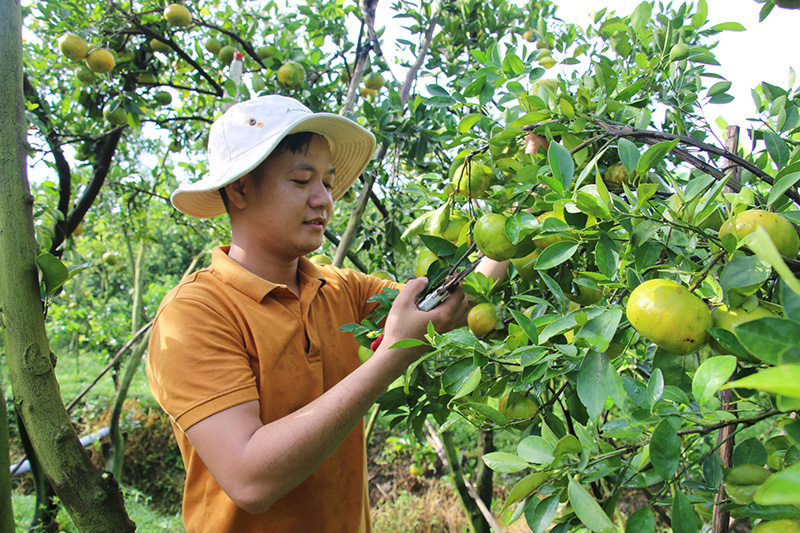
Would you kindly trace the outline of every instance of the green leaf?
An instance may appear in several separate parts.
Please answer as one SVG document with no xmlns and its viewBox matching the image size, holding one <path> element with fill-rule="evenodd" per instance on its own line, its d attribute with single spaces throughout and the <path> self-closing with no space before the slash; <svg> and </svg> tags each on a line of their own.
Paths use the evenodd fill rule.
<svg viewBox="0 0 800 533">
<path fill-rule="evenodd" d="M 606 513 L 581 484 L 573 479 L 570 479 L 568 486 L 568 493 L 570 502 L 577 516 L 586 527 L 595 532 L 611 532 L 615 531 L 614 525 Z"/>
<path fill-rule="evenodd" d="M 764 131 L 764 138 L 767 148 L 768 153 L 779 168 L 784 167 L 788 161 L 791 154 L 790 148 L 782 138 L 771 130 L 768 129 Z"/>
<path fill-rule="evenodd" d="M 732 465 L 736 466 L 744 464 L 753 464 L 761 466 L 765 465 L 767 461 L 768 455 L 766 448 L 757 438 L 750 438 L 736 445 L 732 455 Z"/>
<path fill-rule="evenodd" d="M 734 381 L 724 386 L 723 388 L 744 388 L 760 390 L 771 393 L 778 394 L 795 398 L 800 398 L 800 365 L 781 365 L 762 370 L 756 373 Z"/>
<path fill-rule="evenodd" d="M 420 346 L 427 345 L 427 343 L 421 340 L 417 339 L 404 339 L 392 345 L 389 349 L 403 348 L 407 348 Z"/>
<path fill-rule="evenodd" d="M 800 172 L 794 172 L 778 178 L 775 182 L 770 192 L 768 199 L 768 205 L 772 205 L 777 200 L 789 189 L 795 186 L 795 185 L 800 179 Z"/>
<path fill-rule="evenodd" d="M 618 142 L 618 153 L 621 161 L 630 174 L 636 170 L 640 157 L 640 153 L 636 145 L 631 141 L 621 137 Z"/>
<path fill-rule="evenodd" d="M 617 245 L 607 232 L 603 231 L 600 235 L 598 242 L 595 248 L 595 256 L 596 264 L 602 274 L 611 279 L 615 279 L 617 275 L 617 268 L 619 260 L 619 251 Z"/>
<path fill-rule="evenodd" d="M 530 463 L 542 465 L 550 464 L 554 459 L 553 453 L 554 449 L 544 438 L 537 436 L 529 436 L 521 441 L 518 445 L 517 449 L 517 453 L 519 457 Z"/>
<path fill-rule="evenodd" d="M 556 495 L 552 495 L 540 501 L 535 498 L 531 499 L 526 507 L 526 520 L 533 533 L 544 533 L 549 527 L 556 515 L 559 505 L 559 497 Z M 529 512 L 530 507 L 534 509 Z"/>
<path fill-rule="evenodd" d="M 538 333 L 534 324 L 534 321 L 521 312 L 515 310 L 511 310 L 511 314 L 517 323 L 522 329 L 523 331 L 530 340 L 532 344 L 537 345 L 538 343 Z"/>
<path fill-rule="evenodd" d="M 487 467 L 496 472 L 505 473 L 513 473 L 518 472 L 527 468 L 531 465 L 516 455 L 505 452 L 492 452 L 483 456 L 482 458 Z"/>
<path fill-rule="evenodd" d="M 527 476 L 522 479 L 511 489 L 502 509 L 501 513 L 513 504 L 526 498 L 535 492 L 539 487 L 550 479 L 550 475 L 543 472 L 537 472 Z"/>
<path fill-rule="evenodd" d="M 690 501 L 681 491 L 676 489 L 674 492 L 671 523 L 673 533 L 697 533 L 698 529 L 697 518 L 692 505 Z"/>
<path fill-rule="evenodd" d="M 761 227 L 757 227 L 755 231 L 749 236 L 748 247 L 759 257 L 770 264 L 780 276 L 781 278 L 796 294 L 800 295 L 800 282 L 794 275 L 786 264 L 766 231 Z"/>
<path fill-rule="evenodd" d="M 466 133 L 478 122 L 485 117 L 479 114 L 470 114 L 461 118 L 458 125 L 457 130 L 461 133 Z"/>
<path fill-rule="evenodd" d="M 45 293 L 49 295 L 54 294 L 64 283 L 69 277 L 69 269 L 57 258 L 48 252 L 37 255 L 36 262 L 42 274 L 42 281 Z"/>
<path fill-rule="evenodd" d="M 442 387 L 448 394 L 457 394 L 459 390 L 472 380 L 475 369 L 480 372 L 480 368 L 476 366 L 472 358 L 465 358 L 450 365 L 444 372 L 441 377 Z"/>
<path fill-rule="evenodd" d="M 708 359 L 702 363 L 695 374 L 692 384 L 692 392 L 696 401 L 702 406 L 709 402 L 714 396 L 718 390 L 731 376 L 736 369 L 737 361 L 736 357 L 732 356 L 717 356 Z"/>
<path fill-rule="evenodd" d="M 708 89 L 707 93 L 709 97 L 719 94 L 724 93 L 731 87 L 732 83 L 727 81 L 722 81 L 716 83 Z"/>
<path fill-rule="evenodd" d="M 676 147 L 679 142 L 677 139 L 670 141 L 664 141 L 651 146 L 641 157 L 637 165 L 636 170 L 638 174 L 643 176 L 650 170 L 659 164 L 670 151 Z"/>
<path fill-rule="evenodd" d="M 775 473 L 766 480 L 756 492 L 753 497 L 753 501 L 757 504 L 762 505 L 800 505 L 800 462 L 795 464 L 780 471 Z"/>
<path fill-rule="evenodd" d="M 798 355 L 800 344 L 800 329 L 795 322 L 778 317 L 765 317 L 737 325 L 734 331 L 742 346 L 750 353 L 762 361 L 772 364 L 779 364 L 783 362 L 800 362 L 800 355 Z"/>
<path fill-rule="evenodd" d="M 551 142 L 548 151 L 548 162 L 550 166 L 553 177 L 561 183 L 564 188 L 561 190 L 566 190 L 571 182 L 574 175 L 575 164 L 571 155 L 567 149 L 559 143 L 555 142 Z"/>
<path fill-rule="evenodd" d="M 710 29 L 716 31 L 744 31 L 747 29 L 743 25 L 737 22 L 727 22 L 723 23 L 717 24 Z"/>
<path fill-rule="evenodd" d="M 576 242 L 572 241 L 561 241 L 552 244 L 545 249 L 536 260 L 535 270 L 547 270 L 563 263 L 570 259 L 575 253 L 580 245 Z"/>
<path fill-rule="evenodd" d="M 697 29 L 701 27 L 707 22 L 708 16 L 708 6 L 706 0 L 699 0 L 696 13 L 692 16 L 692 26 Z"/>
<path fill-rule="evenodd" d="M 679 463 L 681 449 L 680 440 L 672 424 L 666 419 L 661 421 L 653 432 L 650 441 L 650 459 L 657 474 L 665 481 L 669 481 L 676 471 Z"/>
<path fill-rule="evenodd" d="M 524 64 L 517 55 L 513 53 L 509 53 L 504 57 L 502 66 L 504 74 L 509 77 L 516 77 L 522 74 L 524 70 Z"/>
<path fill-rule="evenodd" d="M 590 416 L 595 417 L 599 415 L 604 409 L 607 393 L 605 382 L 605 378 L 608 372 L 608 366 L 609 362 L 607 353 L 600 353 L 593 350 L 589 350 L 581 363 L 577 379 L 577 392 L 581 402 L 587 409 Z"/>
<path fill-rule="evenodd" d="M 591 345 L 591 347 L 599 352 L 606 352 L 611 341 L 615 334 L 623 315 L 622 309 L 609 309 L 600 315 L 590 319 L 581 329 L 576 336 L 576 338 L 585 338 Z"/>
<path fill-rule="evenodd" d="M 553 450 L 552 455 L 556 457 L 567 454 L 579 454 L 584 450 L 579 440 L 574 435 L 568 434 L 560 439 Z"/>
<path fill-rule="evenodd" d="M 625 529 L 625 533 L 653 533 L 655 530 L 655 517 L 653 512 L 648 505 L 648 507 L 642 507 L 630 515 L 626 523 Z"/>
<path fill-rule="evenodd" d="M 733 289 L 752 289 L 748 293 L 754 292 L 763 283 L 768 279 L 771 274 L 772 270 L 768 263 L 756 256 L 748 256 L 746 257 L 738 257 L 730 261 L 721 272 L 719 281 L 723 291 L 727 292 Z"/>
<path fill-rule="evenodd" d="M 796 322 L 800 322 L 800 295 L 792 291 L 785 282 L 781 281 L 780 288 L 780 302 L 783 307 L 784 315 L 788 318 Z"/>
</svg>

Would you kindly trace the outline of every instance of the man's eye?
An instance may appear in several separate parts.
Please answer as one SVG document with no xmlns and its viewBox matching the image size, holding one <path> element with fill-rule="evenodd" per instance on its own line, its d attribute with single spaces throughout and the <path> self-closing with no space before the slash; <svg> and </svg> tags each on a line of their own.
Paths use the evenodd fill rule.
<svg viewBox="0 0 800 533">
<path fill-rule="evenodd" d="M 328 190 L 332 190 L 333 186 L 332 183 L 324 183 L 325 188 Z"/>
</svg>

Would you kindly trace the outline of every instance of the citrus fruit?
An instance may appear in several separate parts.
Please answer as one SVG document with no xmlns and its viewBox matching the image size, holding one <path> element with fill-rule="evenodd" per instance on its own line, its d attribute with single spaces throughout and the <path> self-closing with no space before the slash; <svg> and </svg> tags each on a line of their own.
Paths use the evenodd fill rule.
<svg viewBox="0 0 800 533">
<path fill-rule="evenodd" d="M 118 256 L 113 252 L 109 251 L 102 254 L 102 260 L 105 264 L 110 266 L 114 266 L 118 264 Z"/>
<path fill-rule="evenodd" d="M 585 278 L 580 282 L 570 284 L 577 290 L 577 295 L 571 290 L 565 290 L 564 292 L 566 297 L 570 300 L 582 306 L 586 306 L 595 304 L 601 301 L 603 297 L 603 293 L 602 289 L 593 287 L 587 284 Z"/>
<path fill-rule="evenodd" d="M 458 193 L 463 196 L 476 198 L 484 196 L 491 183 L 493 176 L 493 172 L 491 168 L 487 166 L 471 160 L 468 167 L 463 163 L 458 166 L 453 174 L 453 183 Z"/>
<path fill-rule="evenodd" d="M 672 353 L 684 355 L 694 352 L 707 342 L 708 336 L 706 329 L 713 324 L 710 311 L 704 302 L 681 285 L 667 279 L 653 279 L 644 282 L 636 287 L 630 294 L 626 309 L 628 319 L 633 327 L 643 336 L 655 344 Z"/>
<path fill-rule="evenodd" d="M 359 345 L 358 354 L 359 359 L 361 363 L 366 362 L 374 353 L 372 350 L 364 346 Z"/>
<path fill-rule="evenodd" d="M 137 77 L 137 82 L 149 85 L 159 83 L 157 78 L 154 74 L 147 72 L 143 72 L 145 73 L 140 73 Z"/>
<path fill-rule="evenodd" d="M 234 54 L 236 50 L 234 46 L 230 45 L 226 45 L 219 50 L 217 56 L 221 63 L 228 66 L 232 62 Z"/>
<path fill-rule="evenodd" d="M 543 67 L 547 69 L 551 68 L 557 64 L 557 62 L 552 56 L 548 55 L 544 55 L 538 59 L 538 63 Z"/>
<path fill-rule="evenodd" d="M 545 137 L 541 135 L 535 133 L 531 133 L 525 136 L 525 152 L 532 154 L 538 154 L 542 149 L 546 153 L 549 147 L 549 143 Z"/>
<path fill-rule="evenodd" d="M 723 483 L 726 492 L 729 498 L 735 503 L 742 505 L 748 505 L 753 502 L 753 495 L 761 485 L 771 476 L 771 472 L 762 466 L 751 464 L 742 464 L 732 468 L 725 473 Z"/>
<path fill-rule="evenodd" d="M 209 52 L 215 55 L 218 54 L 222 46 L 221 42 L 217 39 L 212 37 L 206 40 L 204 44 L 205 49 Z"/>
<path fill-rule="evenodd" d="M 366 88 L 370 89 L 377 90 L 381 89 L 384 85 L 385 81 L 383 77 L 380 73 L 374 72 L 364 77 L 363 81 Z"/>
<path fill-rule="evenodd" d="M 84 84 L 87 85 L 94 83 L 96 81 L 96 77 L 93 71 L 87 67 L 81 65 L 76 71 L 76 76 L 79 81 Z"/>
<path fill-rule="evenodd" d="M 529 282 L 533 283 L 539 280 L 540 278 L 539 272 L 535 268 L 536 262 L 541 252 L 538 248 L 533 250 L 530 254 L 517 258 L 512 258 L 511 262 L 521 277 Z"/>
<path fill-rule="evenodd" d="M 460 236 L 464 227 L 468 223 L 469 219 L 468 216 L 459 211 L 453 211 L 450 215 L 448 223 L 444 230 L 443 230 L 439 236 L 451 242 L 456 243 Z"/>
<path fill-rule="evenodd" d="M 756 525 L 751 531 L 751 533 L 800 533 L 800 521 L 791 519 L 779 519 L 781 520 L 763 521 Z M 800 10 L 800 1 L 796 7 Z"/>
<path fill-rule="evenodd" d="M 565 235 L 551 234 L 535 238 L 533 242 L 537 248 L 543 250 L 554 243 L 562 241 L 566 239 Z M 552 211 L 548 211 L 541 214 L 537 217 L 540 224 L 544 224 L 544 221 L 550 218 L 555 218 L 564 222 L 563 218 Z"/>
<path fill-rule="evenodd" d="M 72 33 L 68 33 L 61 36 L 58 40 L 59 49 L 64 56 L 73 61 L 80 61 L 86 58 L 89 50 L 89 45 L 83 38 L 76 34 Z"/>
<path fill-rule="evenodd" d="M 114 125 L 120 125 L 126 123 L 126 112 L 122 106 L 118 106 L 113 110 L 111 104 L 107 104 L 103 110 L 103 115 L 106 120 L 110 123 Z"/>
<path fill-rule="evenodd" d="M 73 231 L 71 235 L 74 237 L 81 236 L 84 232 L 84 224 L 82 220 L 76 227 Z"/>
<path fill-rule="evenodd" d="M 115 65 L 115 60 L 113 54 L 109 51 L 105 49 L 94 49 L 87 55 L 86 62 L 89 69 L 96 73 L 106 73 L 112 70 Z"/>
<path fill-rule="evenodd" d="M 301 86 L 305 79 L 306 75 L 305 70 L 301 64 L 290 61 L 285 63 L 278 69 L 277 76 L 279 83 L 285 86 L 297 88 Z"/>
<path fill-rule="evenodd" d="M 621 189 L 623 187 L 623 183 L 630 185 L 629 177 L 629 173 L 622 162 L 618 162 L 609 166 L 606 172 L 603 176 L 603 179 L 607 186 L 617 189 Z"/>
<path fill-rule="evenodd" d="M 369 87 L 362 87 L 360 90 L 360 95 L 364 98 L 372 98 L 374 99 L 377 95 L 377 90 L 368 88 Z"/>
<path fill-rule="evenodd" d="M 528 42 L 533 42 L 536 40 L 534 36 L 534 34 L 532 30 L 526 30 L 523 34 L 523 39 L 524 39 Z"/>
<path fill-rule="evenodd" d="M 416 464 L 411 464 L 408 468 L 408 472 L 413 476 L 418 477 L 424 475 L 425 471 L 424 467 L 420 465 L 415 463 Z"/>
<path fill-rule="evenodd" d="M 309 257 L 309 261 L 316 264 L 332 264 L 333 262 L 331 258 L 323 254 L 315 254 Z"/>
<path fill-rule="evenodd" d="M 181 151 L 183 147 L 182 147 L 181 143 L 175 140 L 172 140 L 168 146 L 168 150 L 171 152 L 176 153 Z"/>
<path fill-rule="evenodd" d="M 273 47 L 266 45 L 261 45 L 256 51 L 257 55 L 262 59 L 266 59 L 272 57 L 275 51 Z"/>
<path fill-rule="evenodd" d="M 191 14 L 188 8 L 181 4 L 176 3 L 172 3 L 165 8 L 163 14 L 168 23 L 173 26 L 180 27 L 185 27 L 191 23 Z"/>
<path fill-rule="evenodd" d="M 729 220 L 722 224 L 718 235 L 722 239 L 725 235 L 734 234 L 739 240 L 752 233 L 760 226 L 766 231 L 779 253 L 790 258 L 795 258 L 800 250 L 800 240 L 794 227 L 787 219 L 778 214 L 762 210 L 747 210 L 736 215 L 733 223 Z"/>
<path fill-rule="evenodd" d="M 156 38 L 152 38 L 149 42 L 149 46 L 151 50 L 155 52 L 159 52 L 163 54 L 169 54 L 173 51 L 171 47 L 166 43 Z"/>
<path fill-rule="evenodd" d="M 153 97 L 156 102 L 160 105 L 169 105 L 172 101 L 172 96 L 169 92 L 165 91 L 157 91 Z"/>
<path fill-rule="evenodd" d="M 351 187 L 351 188 L 347 189 L 342 196 L 341 199 L 347 203 L 351 203 L 355 201 L 357 196 L 355 189 Z"/>
<path fill-rule="evenodd" d="M 519 422 L 515 423 L 511 426 L 519 429 L 523 429 L 535 422 L 538 418 L 531 419 L 537 412 L 540 406 L 538 401 L 530 395 L 516 394 L 507 394 L 501 398 L 498 405 L 500 413 L 510 420 L 523 419 Z"/>
<path fill-rule="evenodd" d="M 417 257 L 415 267 L 415 276 L 418 277 L 426 276 L 430 265 L 439 260 L 438 256 L 433 252 L 426 248 L 421 251 Z"/>
<path fill-rule="evenodd" d="M 748 311 L 741 307 L 734 308 L 729 310 L 725 305 L 719 305 L 712 313 L 713 327 L 721 328 L 733 333 L 736 326 L 759 318 L 776 316 L 774 313 L 765 307 L 760 305 L 748 312 Z M 709 346 L 721 355 L 732 354 L 727 350 L 714 339 L 712 337 L 709 341 Z"/>
<path fill-rule="evenodd" d="M 470 330 L 476 337 L 481 338 L 494 330 L 499 321 L 496 306 L 491 303 L 480 303 L 471 308 L 468 314 L 468 326 Z"/>
<path fill-rule="evenodd" d="M 491 259 L 498 261 L 504 261 L 512 258 L 518 255 L 517 245 L 513 244 L 507 235 L 505 229 L 506 217 L 498 213 L 488 213 L 479 218 L 476 223 L 473 232 L 473 236 L 478 249 Z"/>
</svg>

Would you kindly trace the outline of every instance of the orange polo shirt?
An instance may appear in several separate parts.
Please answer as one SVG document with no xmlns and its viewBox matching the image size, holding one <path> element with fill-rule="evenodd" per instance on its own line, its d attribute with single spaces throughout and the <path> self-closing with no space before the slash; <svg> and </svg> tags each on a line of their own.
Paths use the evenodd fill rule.
<svg viewBox="0 0 800 533">
<path fill-rule="evenodd" d="M 206 417 L 247 401 L 259 400 L 262 421 L 266 424 L 289 414 L 316 399 L 359 366 L 358 345 L 351 333 L 337 331 L 346 323 L 360 323 L 376 306 L 366 300 L 388 286 L 401 286 L 350 270 L 315 265 L 302 257 L 299 265 L 300 299 L 286 287 L 259 278 L 228 257 L 228 247 L 214 248 L 211 266 L 187 277 L 163 299 L 152 329 L 146 369 L 154 396 L 170 417 L 187 472 L 183 503 L 183 518 L 187 532 L 370 532 L 363 422 L 357 427 L 339 448 L 314 474 L 261 515 L 253 515 L 236 506 L 213 479 L 186 436 L 185 430 Z"/>
</svg>

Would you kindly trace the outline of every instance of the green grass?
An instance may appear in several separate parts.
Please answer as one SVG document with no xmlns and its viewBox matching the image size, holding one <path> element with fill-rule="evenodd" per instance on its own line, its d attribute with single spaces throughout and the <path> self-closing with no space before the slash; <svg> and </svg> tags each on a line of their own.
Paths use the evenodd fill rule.
<svg viewBox="0 0 800 533">
<path fill-rule="evenodd" d="M 125 499 L 126 508 L 130 518 L 136 523 L 138 531 L 153 533 L 163 532 L 172 533 L 185 533 L 181 516 L 167 516 L 156 513 L 149 507 L 149 498 L 135 489 L 123 488 Z M 35 500 L 35 496 L 31 495 L 13 494 L 12 500 L 17 531 L 26 531 L 33 515 Z M 69 533 L 79 533 L 77 529 L 66 511 L 62 506 L 59 511 L 57 519 L 62 531 Z"/>
</svg>

